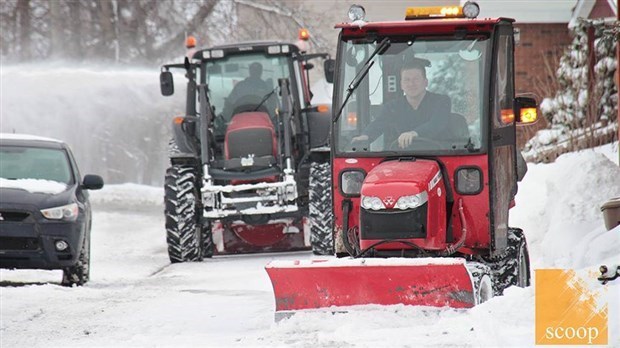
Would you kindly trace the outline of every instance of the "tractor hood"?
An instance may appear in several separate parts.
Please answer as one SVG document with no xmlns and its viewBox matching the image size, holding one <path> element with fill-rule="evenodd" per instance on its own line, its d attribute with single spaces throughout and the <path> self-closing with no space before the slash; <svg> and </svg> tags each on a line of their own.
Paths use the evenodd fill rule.
<svg viewBox="0 0 620 348">
<path fill-rule="evenodd" d="M 386 161 L 373 168 L 367 175 L 362 185 L 361 194 L 364 196 L 384 197 L 391 196 L 396 198 L 407 195 L 414 195 L 428 190 L 438 182 L 441 177 L 439 166 L 435 161 L 429 160 L 411 159 L 413 160 L 396 160 Z"/>
</svg>

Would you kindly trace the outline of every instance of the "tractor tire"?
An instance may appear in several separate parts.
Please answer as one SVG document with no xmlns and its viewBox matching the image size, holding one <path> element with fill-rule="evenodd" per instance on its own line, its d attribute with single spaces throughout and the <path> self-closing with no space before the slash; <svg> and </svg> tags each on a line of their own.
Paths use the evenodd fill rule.
<svg viewBox="0 0 620 348">
<path fill-rule="evenodd" d="M 174 165 L 167 169 L 165 179 L 165 224 L 167 236 L 168 252 L 170 260 L 172 263 L 202 260 L 202 237 L 201 228 L 199 222 L 199 196 L 198 191 L 196 169 L 190 166 Z"/>
<path fill-rule="evenodd" d="M 473 284 L 474 304 L 478 305 L 489 300 L 494 296 L 493 279 L 493 271 L 488 265 L 476 262 L 466 264 L 472 279 Z"/>
<path fill-rule="evenodd" d="M 214 248 L 213 237 L 211 229 L 211 222 L 206 222 L 202 227 L 202 258 L 212 258 L 214 252 Z"/>
<path fill-rule="evenodd" d="M 312 162 L 310 167 L 309 188 L 309 213 L 311 234 L 310 239 L 313 253 L 317 255 L 334 255 L 334 243 L 332 229 L 332 222 L 333 218 L 332 209 L 331 186 L 331 170 L 329 162 Z"/>
<path fill-rule="evenodd" d="M 525 237 L 522 230 L 514 228 L 509 228 L 508 235 L 508 245 L 505 251 L 502 255 L 492 258 L 487 264 L 492 268 L 495 280 L 494 285 L 494 291 L 496 295 L 501 295 L 505 289 L 511 286 L 526 287 L 530 285 L 530 267 L 529 254 Z"/>
<path fill-rule="evenodd" d="M 90 259 L 90 232 L 88 231 L 85 235 L 79 255 L 75 265 L 63 269 L 63 276 L 61 284 L 63 286 L 71 287 L 74 285 L 81 286 L 89 281 Z"/>
</svg>

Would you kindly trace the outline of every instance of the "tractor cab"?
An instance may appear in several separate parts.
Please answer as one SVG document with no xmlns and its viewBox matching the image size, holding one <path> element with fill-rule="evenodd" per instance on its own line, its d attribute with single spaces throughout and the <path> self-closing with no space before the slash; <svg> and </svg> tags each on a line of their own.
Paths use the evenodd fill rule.
<svg viewBox="0 0 620 348">
<path fill-rule="evenodd" d="M 365 22 L 363 8 L 354 4 L 349 13 L 352 22 L 336 25 L 340 29 L 334 88 L 332 138 L 333 229 L 336 255 L 344 259 L 295 264 L 277 263 L 267 266 L 276 296 L 276 312 L 301 309 L 366 304 L 398 304 L 470 307 L 500 293 L 509 285 L 529 285 L 527 249 L 522 231 L 508 226 L 508 210 L 512 205 L 519 177 L 515 125 L 520 122 L 533 122 L 536 118 L 536 103 L 533 99 L 515 96 L 513 55 L 515 42 L 513 20 L 508 18 L 476 19 L 479 9 L 477 4 L 468 1 L 461 7 L 408 8 L 405 21 L 383 22 Z"/>
<path fill-rule="evenodd" d="M 338 105 L 333 121 L 333 177 L 339 179 L 334 184 L 334 205 L 337 231 L 355 228 L 359 231 L 361 249 L 384 240 L 383 234 L 388 233 L 391 239 L 405 239 L 414 245 L 439 251 L 458 241 L 465 221 L 459 221 L 457 208 L 461 204 L 466 206 L 470 217 L 468 236 L 463 244 L 477 253 L 501 254 L 507 245 L 508 209 L 514 196 L 518 179 L 515 124 L 535 109 L 535 100 L 514 96 L 514 49 L 513 20 L 504 18 L 479 20 L 466 18 L 461 7 L 435 8 L 439 16 L 444 10 L 445 16 L 438 20 L 432 10 L 409 9 L 405 21 L 339 25 L 340 31 L 334 105 Z M 405 250 L 416 254 L 419 250 L 400 243 L 385 242 L 372 248 L 373 252 L 380 254 L 389 250 L 401 253 Z M 412 223 L 399 227 L 400 232 L 390 231 L 395 213 Z M 350 207 L 348 213 L 341 208 L 345 206 Z"/>
<path fill-rule="evenodd" d="M 308 225 L 310 169 L 315 162 L 327 163 L 329 159 L 328 134 L 331 121 L 329 105 L 311 105 L 309 70 L 313 67 L 312 60 L 319 58 L 329 63 L 329 55 L 322 53 L 307 53 L 301 50 L 302 45 L 283 42 L 247 42 L 196 49 L 194 40 L 188 40 L 188 53 L 184 63 L 164 65 L 160 76 L 162 95 L 171 95 L 174 91 L 171 69 L 179 68 L 185 70 L 187 79 L 186 115 L 174 118 L 170 155 L 171 166 L 166 176 L 170 183 L 166 196 L 167 204 L 167 227 L 170 257 L 173 262 L 195 260 L 194 256 L 186 257 L 183 250 L 206 249 L 220 253 L 259 252 L 309 249 L 311 244 Z M 182 191 L 184 170 L 192 174 L 191 183 L 195 204 L 191 219 L 201 232 L 194 233 L 180 223 L 184 205 Z M 182 242 L 194 238 L 201 239 L 193 245 L 181 246 Z M 192 238 L 180 238 L 180 234 L 191 234 Z"/>
</svg>

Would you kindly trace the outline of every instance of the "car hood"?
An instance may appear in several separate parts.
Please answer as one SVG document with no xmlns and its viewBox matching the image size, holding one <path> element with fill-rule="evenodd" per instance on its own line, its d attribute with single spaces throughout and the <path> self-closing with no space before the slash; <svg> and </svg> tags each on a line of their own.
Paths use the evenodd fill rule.
<svg viewBox="0 0 620 348">
<path fill-rule="evenodd" d="M 19 206 L 28 205 L 43 209 L 60 206 L 68 204 L 74 201 L 73 198 L 75 194 L 76 186 L 70 186 L 65 190 L 58 193 L 51 193 L 31 192 L 23 189 L 0 187 L 0 206 L 7 208 L 11 206 Z"/>
</svg>

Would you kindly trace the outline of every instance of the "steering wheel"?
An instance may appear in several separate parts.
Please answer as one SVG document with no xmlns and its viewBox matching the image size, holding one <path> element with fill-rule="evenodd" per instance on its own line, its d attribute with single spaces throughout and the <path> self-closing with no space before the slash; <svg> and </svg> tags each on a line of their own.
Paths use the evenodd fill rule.
<svg viewBox="0 0 620 348">
<path fill-rule="evenodd" d="M 418 137 L 413 138 L 412 142 L 406 147 L 403 149 L 410 149 L 413 147 L 418 150 L 435 150 L 444 148 L 445 146 L 440 143 L 439 141 L 424 137 L 416 136 Z M 389 149 L 392 150 L 404 150 L 399 146 L 398 139 L 396 139 L 390 144 Z"/>
</svg>

